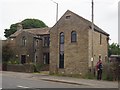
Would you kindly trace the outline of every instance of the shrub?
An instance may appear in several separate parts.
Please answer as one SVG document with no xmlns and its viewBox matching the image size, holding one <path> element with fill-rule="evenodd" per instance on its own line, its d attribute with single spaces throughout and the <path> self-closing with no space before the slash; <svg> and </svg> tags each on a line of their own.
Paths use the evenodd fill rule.
<svg viewBox="0 0 120 90">
<path fill-rule="evenodd" d="M 9 60 L 8 63 L 9 64 L 20 64 L 19 60 L 15 58 L 13 58 Z"/>
<path fill-rule="evenodd" d="M 45 65 L 41 64 L 34 64 L 34 72 L 40 72 L 40 69 Z"/>
</svg>

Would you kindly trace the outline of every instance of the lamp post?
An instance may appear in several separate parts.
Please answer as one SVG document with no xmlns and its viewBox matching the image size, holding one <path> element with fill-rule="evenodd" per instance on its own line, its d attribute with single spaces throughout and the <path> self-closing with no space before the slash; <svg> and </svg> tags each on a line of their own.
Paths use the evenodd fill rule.
<svg viewBox="0 0 120 90">
<path fill-rule="evenodd" d="M 52 0 L 51 1 L 57 5 L 56 10 L 56 23 L 58 20 L 58 3 Z"/>
</svg>

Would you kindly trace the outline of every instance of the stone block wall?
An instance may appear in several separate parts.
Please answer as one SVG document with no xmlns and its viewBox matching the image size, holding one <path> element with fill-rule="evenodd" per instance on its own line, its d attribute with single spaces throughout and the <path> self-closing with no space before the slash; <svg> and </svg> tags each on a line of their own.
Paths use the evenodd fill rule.
<svg viewBox="0 0 120 90">
<path fill-rule="evenodd" d="M 73 14 L 68 12 L 68 13 L 65 14 L 59 21 L 50 31 L 50 40 L 51 38 L 50 43 L 50 73 L 56 73 L 73 74 L 82 74 L 84 75 L 88 70 L 88 30 L 85 30 L 88 28 L 86 24 L 87 23 L 85 23 L 80 19 Z M 59 47 L 60 33 L 63 32 L 65 36 L 63 37 L 65 38 L 64 41 L 64 68 L 62 69 L 59 68 Z M 77 42 L 75 42 L 71 43 L 71 33 L 72 31 L 76 31 L 77 35 Z M 70 15 L 70 19 L 67 20 L 66 17 L 68 15 Z"/>
<path fill-rule="evenodd" d="M 22 72 L 31 73 L 35 72 L 34 71 L 34 66 L 29 64 L 25 64 L 27 65 L 7 65 L 7 71 Z"/>
<path fill-rule="evenodd" d="M 93 34 L 93 52 L 94 58 L 93 65 L 95 66 L 98 60 L 99 60 L 99 56 L 101 56 L 102 62 L 104 63 L 107 61 L 105 59 L 109 58 L 107 57 L 108 55 L 108 41 L 107 40 L 108 36 L 105 35 L 96 31 L 94 31 Z M 89 60 L 88 58 L 89 62 L 89 67 L 91 67 L 91 63 L 92 51 L 92 31 L 93 30 L 89 29 L 89 38 L 88 36 L 89 40 Z M 101 35 L 101 45 L 100 42 L 100 33 Z"/>
</svg>

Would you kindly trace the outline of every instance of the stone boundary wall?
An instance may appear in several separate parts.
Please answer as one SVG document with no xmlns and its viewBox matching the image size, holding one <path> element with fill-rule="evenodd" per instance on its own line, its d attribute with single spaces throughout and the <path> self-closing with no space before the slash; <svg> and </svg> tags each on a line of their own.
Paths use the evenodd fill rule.
<svg viewBox="0 0 120 90">
<path fill-rule="evenodd" d="M 33 73 L 35 70 L 35 66 L 34 65 L 26 64 L 22 65 L 24 64 L 21 64 L 17 65 L 19 64 L 13 65 L 15 64 L 10 64 L 6 65 L 8 64 L 3 64 L 2 66 L 2 70 L 5 71 L 11 71 L 16 72 L 20 72 Z M 49 65 L 46 65 L 42 67 L 37 71 L 41 72 L 39 71 L 49 71 Z"/>
<path fill-rule="evenodd" d="M 7 65 L 7 71 L 22 72 L 30 73 L 34 72 L 34 65 L 24 64 L 26 65 Z"/>
</svg>

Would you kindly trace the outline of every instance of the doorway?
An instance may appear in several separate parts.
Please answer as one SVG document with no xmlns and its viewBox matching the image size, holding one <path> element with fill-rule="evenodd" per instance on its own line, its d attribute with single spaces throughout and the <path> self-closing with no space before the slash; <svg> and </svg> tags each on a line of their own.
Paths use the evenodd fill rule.
<svg viewBox="0 0 120 90">
<path fill-rule="evenodd" d="M 21 64 L 25 64 L 26 62 L 26 55 L 21 55 Z"/>
</svg>

